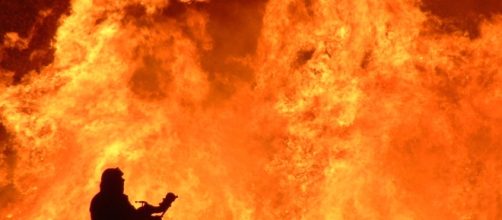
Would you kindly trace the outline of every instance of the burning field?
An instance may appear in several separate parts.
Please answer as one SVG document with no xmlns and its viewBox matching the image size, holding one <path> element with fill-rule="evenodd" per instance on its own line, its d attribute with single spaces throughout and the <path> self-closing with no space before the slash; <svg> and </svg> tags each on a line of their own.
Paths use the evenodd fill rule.
<svg viewBox="0 0 502 220">
<path fill-rule="evenodd" d="M 125 172 L 125 191 L 131 201 L 146 200 L 156 204 L 169 190 L 180 196 L 167 213 L 165 219 L 418 219 L 502 219 L 502 2 L 497 0 L 165 0 L 7 0 L 0 2 L 0 219 L 32 220 L 65 219 L 90 219 L 89 202 L 98 191 L 101 172 L 108 167 L 118 167 Z"/>
</svg>

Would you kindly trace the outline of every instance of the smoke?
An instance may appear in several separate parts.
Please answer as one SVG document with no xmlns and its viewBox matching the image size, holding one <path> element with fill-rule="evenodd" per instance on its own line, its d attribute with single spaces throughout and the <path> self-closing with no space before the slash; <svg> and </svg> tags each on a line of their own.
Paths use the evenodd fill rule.
<svg viewBox="0 0 502 220">
<path fill-rule="evenodd" d="M 54 57 L 54 50 L 53 46 L 55 34 L 60 23 L 60 18 L 70 13 L 70 0 L 65 0 L 61 1 L 57 0 L 46 0 L 42 1 L 34 0 L 29 0 L 25 1 L 4 1 L 0 2 L 0 43 L 4 42 L 0 49 L 0 72 L 3 76 L 7 70 L 14 72 L 11 82 L 17 84 L 22 78 L 26 74 L 31 71 L 39 71 L 53 61 Z M 23 46 L 14 46 L 8 43 L 9 41 L 17 41 Z"/>
<path fill-rule="evenodd" d="M 254 163 L 266 159 L 261 150 L 252 148 L 257 144 L 251 137 L 255 131 L 254 123 L 247 120 L 252 117 L 252 101 L 247 90 L 253 82 L 250 60 L 256 49 L 264 3 L 248 3 L 244 1 L 228 4 L 218 1 L 211 2 L 145 1 L 115 2 L 103 1 L 74 1 L 71 16 L 66 17 L 59 28 L 54 46 L 54 60 L 38 74 L 25 75 L 20 85 L 7 87 L 2 95 L 2 119 L 10 133 L 15 133 L 17 166 L 12 167 L 12 187 L 19 191 L 14 207 L 4 207 L 2 214 L 22 218 L 73 218 L 71 212 L 60 214 L 58 204 L 76 199 L 86 205 L 97 187 L 95 176 L 108 166 L 120 166 L 126 173 L 128 191 L 137 199 L 158 200 L 164 190 L 171 190 L 183 195 L 187 202 L 180 210 L 188 218 L 199 218 L 210 209 L 213 216 L 224 218 L 241 216 L 253 203 L 254 196 L 238 193 L 254 184 L 256 177 L 267 178 L 261 167 L 253 167 Z M 87 207 L 83 205 L 76 210 L 79 216 L 87 216 Z M 26 204 L 32 204 L 34 212 L 21 212 Z M 10 45 L 20 43 L 9 36 Z M 234 13 L 244 7 L 246 14 Z M 24 87 L 31 92 L 22 92 Z"/>
<path fill-rule="evenodd" d="M 455 32 L 469 36 L 472 39 L 480 37 L 481 32 L 480 28 L 483 21 L 491 20 L 498 14 L 502 13 L 502 2 L 495 0 L 462 0 L 458 1 L 448 0 L 444 0 L 440 1 L 436 0 L 423 0 L 419 8 L 430 15 L 428 23 L 431 27 L 433 32 L 440 32 L 448 34 L 455 33 Z"/>
<path fill-rule="evenodd" d="M 119 167 L 125 172 L 126 190 L 132 200 L 159 201 L 165 191 L 173 191 L 181 196 L 168 213 L 169 217 L 183 219 L 416 219 L 500 218 L 501 177 L 498 173 L 501 138 L 500 68 L 501 56 L 494 48 L 500 48 L 500 3 L 493 1 L 476 2 L 472 1 L 281 1 L 179 1 L 147 0 L 117 1 L 72 1 L 71 10 L 68 3 L 47 2 L 22 11 L 22 3 L 3 3 L 7 9 L 2 24 L 0 118 L 0 176 L 0 202 L 11 201 L 11 205 L 1 210 L 2 217 L 33 219 L 71 219 L 88 217 L 88 203 L 98 188 L 100 173 L 107 167 Z M 27 16 L 26 23 L 11 25 L 13 14 Z"/>
</svg>

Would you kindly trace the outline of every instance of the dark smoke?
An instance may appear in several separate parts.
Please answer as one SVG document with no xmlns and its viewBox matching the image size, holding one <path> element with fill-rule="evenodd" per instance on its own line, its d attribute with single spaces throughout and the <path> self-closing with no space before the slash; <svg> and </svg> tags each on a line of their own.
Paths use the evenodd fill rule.
<svg viewBox="0 0 502 220">
<path fill-rule="evenodd" d="M 436 30 L 444 33 L 463 32 L 467 34 L 472 39 L 480 37 L 480 25 L 482 21 L 492 19 L 494 15 L 501 14 L 502 12 L 502 1 L 498 0 L 423 0 L 421 6 L 422 11 L 429 13 L 431 16 L 431 22 Z M 439 22 L 433 22 L 434 18 L 439 18 Z"/>
<path fill-rule="evenodd" d="M 201 52 L 200 56 L 201 66 L 208 75 L 211 85 L 210 99 L 214 100 L 223 99 L 233 94 L 240 82 L 245 83 L 252 83 L 254 80 L 254 74 L 253 70 L 244 60 L 249 57 L 253 56 L 256 50 L 262 26 L 262 20 L 265 9 L 266 0 L 257 0 L 253 1 L 241 0 L 230 1 L 220 0 L 214 0 L 207 2 L 199 2 L 185 3 L 178 1 L 172 1 L 158 14 L 154 16 L 153 21 L 160 22 L 169 19 L 174 19 L 179 27 L 184 30 L 185 36 L 193 40 L 199 48 Z M 204 44 L 187 24 L 190 10 L 194 10 L 206 14 L 208 19 L 207 22 L 206 30 L 212 42 L 212 48 L 204 48 Z M 145 10 L 144 6 L 135 4 L 126 7 L 126 22 L 133 22 L 135 25 L 148 27 L 149 23 L 153 19 L 148 19 Z M 146 83 L 141 82 L 136 84 L 136 88 L 141 88 L 142 86 L 137 87 Z M 145 71 L 141 71 L 137 73 L 142 73 Z"/>
<path fill-rule="evenodd" d="M 164 15 L 171 17 L 182 18 L 188 9 L 195 9 L 207 13 L 208 17 L 207 31 L 213 43 L 212 48 L 208 50 L 201 49 L 201 62 L 202 67 L 209 75 L 209 79 L 212 83 L 211 94 L 214 98 L 224 98 L 232 94 L 235 89 L 236 82 L 252 82 L 254 79 L 254 73 L 250 66 L 238 61 L 254 54 L 256 50 L 262 26 L 262 20 L 264 13 L 267 0 L 253 0 L 255 1 L 241 0 L 228 1 L 224 0 L 214 0 L 207 3 L 201 3 L 185 4 L 177 2 L 172 2 L 164 11 Z M 188 37 L 192 34 L 187 33 Z"/>
<path fill-rule="evenodd" d="M 38 71 L 43 67 L 51 63 L 54 58 L 54 49 L 51 45 L 57 30 L 60 18 L 64 15 L 70 13 L 70 0 L 0 0 L 0 69 L 15 72 L 13 82 L 18 83 L 26 73 L 34 70 Z M 29 41 L 27 48 L 11 48 L 1 47 L 5 39 L 5 34 L 11 32 L 16 32 L 20 37 Z"/>
<path fill-rule="evenodd" d="M 213 40 L 213 48 L 202 55 L 202 66 L 206 71 L 210 73 L 209 78 L 213 82 L 212 93 L 215 96 L 225 96 L 232 93 L 235 88 L 235 81 L 242 81 L 249 82 L 254 80 L 254 74 L 252 68 L 235 60 L 235 58 L 244 58 L 247 56 L 251 56 L 255 53 L 262 26 L 262 19 L 265 8 L 266 0 L 247 1 L 249 0 L 229 1 L 218 0 L 212 2 L 205 8 L 209 15 L 208 32 L 211 36 Z"/>
</svg>

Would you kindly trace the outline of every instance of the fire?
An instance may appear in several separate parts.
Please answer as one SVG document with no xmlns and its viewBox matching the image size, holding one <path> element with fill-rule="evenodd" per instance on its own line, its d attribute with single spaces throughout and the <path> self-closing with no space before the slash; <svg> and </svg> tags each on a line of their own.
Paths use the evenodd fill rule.
<svg viewBox="0 0 502 220">
<path fill-rule="evenodd" d="M 109 167 L 120 167 L 125 173 L 125 190 L 131 200 L 161 201 L 166 192 L 173 191 L 180 197 L 167 212 L 165 219 L 500 219 L 502 215 L 502 176 L 499 171 L 502 166 L 502 77 L 501 73 L 502 49 L 502 6 L 495 1 L 485 1 L 482 7 L 468 1 L 438 3 L 430 0 L 364 1 L 304 0 L 210 1 L 122 0 L 73 0 L 66 13 L 64 4 L 35 12 L 32 27 L 27 33 L 10 30 L 3 34 L 0 49 L 0 198 L 0 219 L 89 219 L 89 202 L 98 189 L 101 171 Z M 37 33 L 47 29 L 46 19 L 54 19 L 55 37 L 41 38 Z M 447 4 L 458 4 L 456 10 L 446 10 Z M 22 51 L 20 57 L 17 61 L 12 51 Z M 32 49 L 35 41 L 45 45 Z M 467 21 L 458 12 L 465 12 Z"/>
</svg>

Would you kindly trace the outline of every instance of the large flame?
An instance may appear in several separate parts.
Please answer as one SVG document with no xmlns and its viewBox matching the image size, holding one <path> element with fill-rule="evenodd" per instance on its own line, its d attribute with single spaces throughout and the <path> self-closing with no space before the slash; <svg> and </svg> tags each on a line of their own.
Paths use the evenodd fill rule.
<svg viewBox="0 0 502 220">
<path fill-rule="evenodd" d="M 160 201 L 166 192 L 173 191 L 180 197 L 166 214 L 168 219 L 502 219 L 502 77 L 502 18 L 496 14 L 502 7 L 497 1 L 484 1 L 484 9 L 469 1 L 456 9 L 467 16 L 443 9 L 456 2 L 446 1 L 445 7 L 433 1 L 399 0 L 390 1 L 374 0 L 277 0 L 261 1 L 72 0 L 70 13 L 58 13 L 56 38 L 48 44 L 54 54 L 36 49 L 23 62 L 37 62 L 38 67 L 29 71 L 19 63 L 0 69 L 0 219 L 89 219 L 89 201 L 98 190 L 101 171 L 109 167 L 119 167 L 125 172 L 126 192 L 132 200 Z M 10 60 L 9 50 L 26 51 L 35 37 L 34 29 L 28 33 L 7 32 L 0 47 L 0 60 Z M 37 15 L 39 20 L 54 14 L 54 10 L 43 10 Z"/>
</svg>

